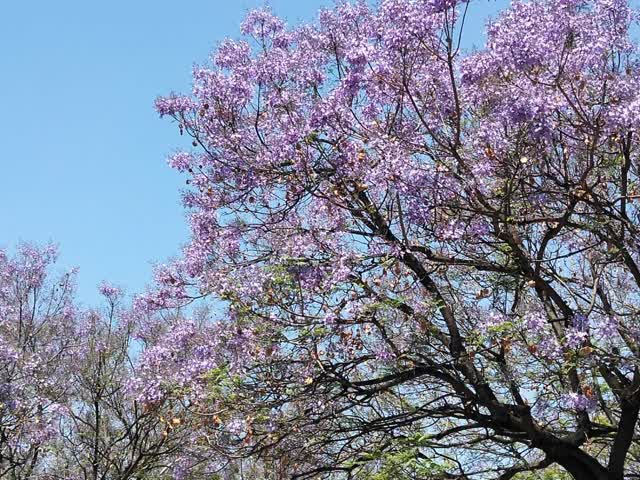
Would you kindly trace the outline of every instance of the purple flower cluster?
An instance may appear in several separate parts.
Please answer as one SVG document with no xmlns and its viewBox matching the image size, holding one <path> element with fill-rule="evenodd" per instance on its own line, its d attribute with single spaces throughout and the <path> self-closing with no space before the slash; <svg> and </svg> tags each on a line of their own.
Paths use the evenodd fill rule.
<svg viewBox="0 0 640 480">
<path fill-rule="evenodd" d="M 582 394 L 578 394 L 573 392 L 566 394 L 562 397 L 562 404 L 567 408 L 571 410 L 578 411 L 583 411 L 590 412 L 596 409 L 597 405 L 597 401 L 595 397 Z"/>
</svg>

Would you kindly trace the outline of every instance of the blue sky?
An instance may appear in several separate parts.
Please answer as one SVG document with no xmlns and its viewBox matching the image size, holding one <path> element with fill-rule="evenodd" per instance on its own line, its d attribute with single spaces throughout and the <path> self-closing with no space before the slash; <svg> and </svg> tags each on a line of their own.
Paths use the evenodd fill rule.
<svg viewBox="0 0 640 480">
<path fill-rule="evenodd" d="M 104 278 L 133 292 L 140 291 L 151 279 L 152 265 L 174 257 L 189 237 L 179 194 L 185 181 L 166 165 L 165 157 L 180 145 L 180 138 L 171 122 L 159 119 L 152 106 L 156 96 L 174 91 L 189 91 L 192 64 L 204 61 L 220 39 L 238 36 L 239 25 L 246 11 L 266 4 L 258 0 L 187 0 L 180 2 L 164 0 L 111 0 L 105 3 L 80 0 L 24 0 L 2 2 L 0 9 L 0 100 L 3 110 L 0 123 L 0 247 L 13 248 L 18 241 L 53 242 L 60 244 L 62 267 L 79 266 L 79 299 L 90 304 L 97 300 L 96 285 Z M 331 0 L 272 0 L 267 4 L 291 24 L 312 19 L 319 7 L 333 4 Z M 477 0 L 472 3 L 465 44 L 481 45 L 484 22 L 506 4 L 505 0 Z"/>
</svg>

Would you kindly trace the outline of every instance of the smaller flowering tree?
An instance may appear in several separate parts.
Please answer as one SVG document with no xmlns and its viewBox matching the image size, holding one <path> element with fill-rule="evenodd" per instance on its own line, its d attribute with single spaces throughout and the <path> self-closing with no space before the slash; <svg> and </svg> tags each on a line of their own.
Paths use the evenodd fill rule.
<svg viewBox="0 0 640 480">
<path fill-rule="evenodd" d="M 56 445 L 57 450 L 49 469 L 53 478 L 94 480 L 103 479 L 138 479 L 145 475 L 158 475 L 175 470 L 180 451 L 188 451 L 188 430 L 177 415 L 167 406 L 164 410 L 144 408 L 129 391 L 129 382 L 134 373 L 135 357 L 142 347 L 136 339 L 140 329 L 136 313 L 126 308 L 121 289 L 103 282 L 99 289 L 106 305 L 103 309 L 83 311 L 78 319 L 75 332 L 78 342 L 74 359 L 67 368 L 68 376 L 65 380 L 69 393 L 65 408 L 65 415 L 59 426 Z"/>
<path fill-rule="evenodd" d="M 149 357 L 158 355 L 169 364 L 174 359 L 162 356 L 164 334 L 170 326 L 191 325 L 178 311 L 166 311 L 162 316 L 151 314 L 148 309 L 128 305 L 121 289 L 104 282 L 98 288 L 105 302 L 103 308 L 83 311 L 78 318 L 75 334 L 79 340 L 76 354 L 83 362 L 71 361 L 68 370 L 69 394 L 55 444 L 55 451 L 42 475 L 48 474 L 52 479 L 96 480 L 101 479 L 135 480 L 140 478 L 177 479 L 210 479 L 230 464 L 229 460 L 213 456 L 208 448 L 203 448 L 202 439 L 192 433 L 199 430 L 200 418 L 189 414 L 189 405 L 174 401 L 157 402 L 150 389 L 148 397 L 138 399 L 138 385 L 135 379 L 144 372 L 138 370 L 138 357 L 142 354 Z M 161 378 L 159 368 L 154 372 L 145 369 L 146 374 Z"/>
<path fill-rule="evenodd" d="M 48 270 L 56 259 L 56 249 L 52 246 L 40 248 L 23 243 L 13 258 L 5 250 L 0 250 L 0 478 L 17 479 L 33 478 L 51 453 L 50 448 L 57 436 L 70 388 L 66 369 L 67 361 L 76 354 L 77 338 L 73 335 L 76 319 L 76 308 L 73 300 L 75 272 L 69 272 L 57 278 L 48 277 Z"/>
<path fill-rule="evenodd" d="M 57 277 L 52 274 L 57 255 L 56 247 L 24 244 L 19 246 L 14 257 L 0 249 L 0 478 L 12 480 L 42 479 L 47 480 L 78 480 L 160 478 L 180 477 L 189 468 L 189 479 L 199 471 L 204 475 L 215 471 L 209 456 L 203 456 L 191 435 L 193 428 L 180 405 L 169 401 L 161 405 L 141 404 L 131 389 L 131 379 L 136 375 L 135 364 L 139 352 L 154 345 L 164 327 L 165 321 L 147 317 L 144 312 L 128 308 L 119 289 L 105 283 L 99 289 L 106 305 L 100 309 L 81 309 L 76 305 L 74 292 L 75 270 Z"/>
</svg>

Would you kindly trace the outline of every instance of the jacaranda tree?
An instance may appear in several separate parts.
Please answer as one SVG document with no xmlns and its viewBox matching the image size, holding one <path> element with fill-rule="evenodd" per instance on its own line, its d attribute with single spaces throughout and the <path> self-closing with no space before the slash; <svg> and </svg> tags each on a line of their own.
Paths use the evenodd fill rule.
<svg viewBox="0 0 640 480">
<path fill-rule="evenodd" d="M 149 408 L 177 398 L 198 428 L 193 437 L 214 456 L 253 456 L 274 464 L 271 478 L 446 479 L 530 478 L 540 472 L 560 478 L 562 469 L 578 480 L 640 477 L 639 413 L 640 409 L 640 245 L 638 131 L 640 124 L 640 82 L 636 44 L 630 39 L 636 17 L 624 0 L 517 0 L 489 26 L 484 49 L 466 54 L 460 45 L 469 4 L 455 0 L 381 0 L 378 4 L 342 3 L 321 12 L 317 22 L 291 28 L 265 10 L 251 12 L 242 26 L 243 40 L 222 42 L 208 66 L 195 68 L 192 94 L 158 99 L 158 113 L 175 118 L 180 133 L 192 137 L 194 149 L 174 154 L 169 163 L 190 177 L 183 201 L 190 212 L 192 239 L 180 260 L 158 271 L 158 289 L 141 298 L 139 308 L 172 308 L 202 297 L 218 299 L 219 320 L 203 324 L 183 322 L 168 330 L 159 344 L 145 353 L 136 384 Z"/>
<path fill-rule="evenodd" d="M 84 310 L 75 300 L 75 270 L 55 276 L 56 247 L 21 244 L 13 256 L 0 249 L 0 478 L 10 480 L 164 480 L 175 477 L 186 457 L 193 464 L 204 463 L 190 443 L 191 427 L 174 413 L 175 409 L 169 401 L 160 408 L 148 409 L 137 401 L 128 385 L 135 372 L 134 361 L 141 349 L 153 340 L 143 330 L 149 319 L 127 309 L 120 291 L 106 283 L 100 287 L 107 308 L 100 310 Z"/>
<path fill-rule="evenodd" d="M 65 380 L 67 363 L 76 346 L 73 333 L 75 329 L 76 311 L 74 300 L 74 271 L 52 279 L 49 269 L 56 257 L 55 247 L 39 248 L 26 244 L 21 246 L 15 257 L 10 257 L 4 250 L 0 250 L 0 478 L 13 480 L 34 478 L 47 458 L 57 437 L 59 423 L 63 417 L 70 386 Z"/>
<path fill-rule="evenodd" d="M 122 290 L 104 282 L 99 289 L 105 301 L 104 308 L 82 312 L 74 333 L 77 346 L 66 370 L 67 376 L 61 381 L 68 391 L 68 399 L 65 404 L 64 415 L 54 436 L 55 446 L 39 478 L 46 480 L 162 480 L 171 478 L 183 456 L 189 456 L 189 426 L 172 412 L 172 404 L 166 403 L 163 409 L 148 409 L 136 401 L 129 387 L 130 378 L 135 375 L 135 359 L 143 347 L 140 337 L 144 320 L 128 311 Z"/>
</svg>

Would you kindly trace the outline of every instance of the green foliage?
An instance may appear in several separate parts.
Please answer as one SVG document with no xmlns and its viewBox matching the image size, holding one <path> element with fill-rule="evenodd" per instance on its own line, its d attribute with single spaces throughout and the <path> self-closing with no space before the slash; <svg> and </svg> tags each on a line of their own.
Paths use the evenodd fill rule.
<svg viewBox="0 0 640 480">
<path fill-rule="evenodd" d="M 234 390 L 241 385 L 242 381 L 241 377 L 237 375 L 230 375 L 228 365 L 222 365 L 211 370 L 204 376 L 204 380 L 206 381 L 209 388 L 209 394 L 208 396 L 210 400 L 223 399 L 230 401 L 233 401 L 237 395 Z"/>
<path fill-rule="evenodd" d="M 572 480 L 571 476 L 559 466 L 553 465 L 541 471 L 533 472 L 523 472 L 516 475 L 513 479 L 516 480 Z"/>
<path fill-rule="evenodd" d="M 408 448 L 402 450 L 391 452 L 376 452 L 364 455 L 361 462 L 372 463 L 369 467 L 357 476 L 358 480 L 409 480 L 417 478 L 429 478 L 444 472 L 443 467 L 430 459 L 422 458 L 417 448 Z"/>
</svg>

